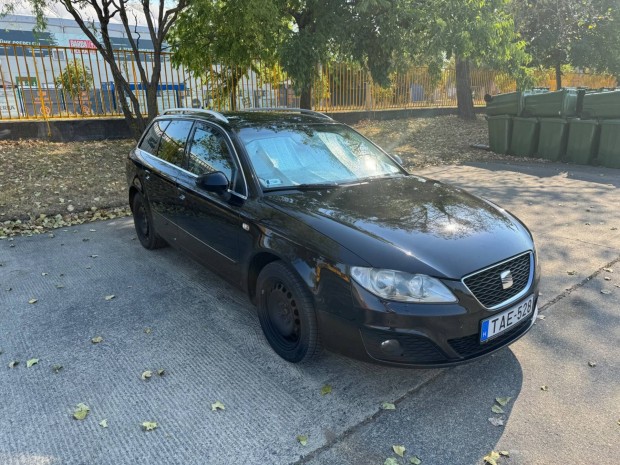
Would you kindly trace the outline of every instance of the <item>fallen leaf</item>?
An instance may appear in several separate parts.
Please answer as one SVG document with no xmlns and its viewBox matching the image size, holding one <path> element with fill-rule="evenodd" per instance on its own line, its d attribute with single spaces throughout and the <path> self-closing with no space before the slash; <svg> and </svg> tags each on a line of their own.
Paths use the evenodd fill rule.
<svg viewBox="0 0 620 465">
<path fill-rule="evenodd" d="M 487 420 L 494 426 L 503 426 L 504 424 L 504 420 L 500 418 L 495 417 L 491 417 Z"/>
<path fill-rule="evenodd" d="M 37 364 L 38 364 L 39 360 L 38 358 L 34 358 L 27 360 L 27 368 L 29 368 Z"/>
<path fill-rule="evenodd" d="M 395 410 L 396 408 L 395 404 L 388 402 L 383 402 L 381 406 L 382 409 L 385 410 Z"/>
<path fill-rule="evenodd" d="M 596 367 L 597 365 L 597 363 L 593 361 L 589 361 L 588 364 L 591 367 Z"/>
<path fill-rule="evenodd" d="M 545 320 L 546 318 L 546 316 L 544 315 L 538 315 L 538 317 L 537 318 L 541 320 Z"/>
<path fill-rule="evenodd" d="M 389 457 L 384 461 L 384 465 L 398 465 L 398 464 L 397 460 L 393 457 Z"/>
<path fill-rule="evenodd" d="M 106 297 L 105 295 L 105 300 L 108 301 L 109 301 L 115 298 L 117 296 L 113 295 L 107 295 Z"/>
<path fill-rule="evenodd" d="M 8 365 L 9 368 L 13 368 L 19 364 L 19 361 L 11 361 Z"/>
<path fill-rule="evenodd" d="M 321 395 L 326 395 L 331 393 L 332 392 L 332 388 L 331 385 L 327 384 L 321 388 Z"/>
<path fill-rule="evenodd" d="M 510 456 L 508 451 L 499 451 L 499 454 L 502 456 L 508 457 Z"/>
<path fill-rule="evenodd" d="M 603 268 L 603 271 L 610 273 L 612 273 L 615 271 L 611 268 Z"/>
<path fill-rule="evenodd" d="M 59 373 L 63 368 L 63 366 L 58 364 L 52 366 L 52 371 L 53 369 L 54 373 Z"/>
<path fill-rule="evenodd" d="M 57 284 L 56 287 L 57 289 L 61 289 L 64 288 L 64 285 Z"/>
<path fill-rule="evenodd" d="M 506 406 L 511 399 L 511 397 L 498 397 L 495 399 L 498 404 L 503 407 L 504 406 Z"/>
<path fill-rule="evenodd" d="M 159 369 L 158 368 L 157 373 L 160 377 L 164 376 L 165 372 L 165 370 L 163 369 Z"/>
<path fill-rule="evenodd" d="M 90 411 L 90 409 L 86 404 L 82 403 L 78 403 L 74 410 L 73 417 L 78 420 L 84 420 L 87 416 Z"/>
<path fill-rule="evenodd" d="M 148 328 L 148 327 L 144 329 L 144 333 L 149 334 L 152 332 L 151 328 Z"/>
<path fill-rule="evenodd" d="M 491 451 L 490 453 L 483 458 L 483 460 L 486 464 L 491 465 L 497 465 L 497 461 L 500 457 L 500 454 L 494 451 Z"/>
<path fill-rule="evenodd" d="M 108 427 L 108 424 L 107 419 L 104 419 L 100 421 L 99 424 L 101 427 L 106 428 Z"/>
<path fill-rule="evenodd" d="M 143 421 L 142 426 L 145 431 L 151 431 L 157 428 L 158 426 L 156 422 L 144 422 Z"/>
<path fill-rule="evenodd" d="M 409 460 L 411 464 L 416 465 L 420 465 L 422 462 L 420 458 L 416 456 L 414 456 L 409 459 Z"/>
<path fill-rule="evenodd" d="M 498 414 L 503 414 L 504 412 L 504 411 L 501 407 L 497 405 L 493 405 L 491 408 L 492 412 Z"/>
<path fill-rule="evenodd" d="M 144 380 L 145 380 L 152 377 L 152 372 L 149 370 L 145 370 L 141 375 L 141 379 Z"/>
<path fill-rule="evenodd" d="M 570 275 L 575 275 L 576 273 L 576 271 L 567 271 L 567 274 Z"/>
<path fill-rule="evenodd" d="M 611 291 L 603 289 L 603 290 L 600 291 L 601 294 L 607 295 L 611 294 Z"/>
<path fill-rule="evenodd" d="M 96 336 L 91 339 L 91 342 L 94 344 L 101 343 L 103 340 L 104 339 L 100 336 Z"/>
<path fill-rule="evenodd" d="M 30 304 L 34 304 L 38 302 L 38 299 L 34 298 L 32 298 L 27 302 Z"/>
<path fill-rule="evenodd" d="M 405 454 L 406 449 L 404 446 L 398 445 L 393 445 L 392 448 L 395 454 L 396 453 L 398 456 L 403 457 L 404 457 L 404 452 Z"/>
<path fill-rule="evenodd" d="M 548 391 L 549 389 L 547 385 L 543 385 L 539 388 L 543 391 Z"/>
<path fill-rule="evenodd" d="M 42 272 L 41 274 L 42 276 L 46 276 L 49 274 L 45 272 Z"/>
<path fill-rule="evenodd" d="M 609 281 L 611 281 L 611 278 L 606 276 L 605 275 L 604 280 Z"/>
<path fill-rule="evenodd" d="M 223 410 L 225 410 L 225 405 L 219 401 L 214 402 L 216 403 L 211 404 L 211 407 L 212 411 Z"/>
<path fill-rule="evenodd" d="M 296 438 L 299 443 L 303 446 L 305 446 L 307 445 L 308 437 L 305 435 L 298 435 Z"/>
<path fill-rule="evenodd" d="M 96 258 L 99 256 L 95 254 L 93 254 L 89 256 L 92 258 Z"/>
</svg>

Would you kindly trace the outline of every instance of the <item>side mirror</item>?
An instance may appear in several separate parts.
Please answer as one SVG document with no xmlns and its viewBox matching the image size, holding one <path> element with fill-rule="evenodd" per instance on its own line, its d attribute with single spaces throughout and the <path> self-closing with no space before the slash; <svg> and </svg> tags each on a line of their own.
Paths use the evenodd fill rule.
<svg viewBox="0 0 620 465">
<path fill-rule="evenodd" d="M 403 161 L 401 157 L 398 154 L 392 153 L 391 156 L 396 162 L 402 166 L 403 165 Z"/>
<path fill-rule="evenodd" d="M 229 186 L 229 181 L 225 174 L 221 171 L 217 171 L 206 174 L 200 175 L 196 180 L 196 185 L 201 188 L 205 190 L 210 192 L 214 192 L 218 194 L 224 194 L 227 190 Z"/>
</svg>

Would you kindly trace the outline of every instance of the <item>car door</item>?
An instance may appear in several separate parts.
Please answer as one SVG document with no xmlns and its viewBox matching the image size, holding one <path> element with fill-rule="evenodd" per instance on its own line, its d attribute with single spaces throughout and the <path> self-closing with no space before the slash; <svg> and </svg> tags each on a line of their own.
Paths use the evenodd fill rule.
<svg viewBox="0 0 620 465">
<path fill-rule="evenodd" d="M 181 207 L 177 186 L 178 175 L 185 161 L 185 150 L 186 142 L 193 124 L 191 120 L 177 119 L 170 120 L 158 120 L 152 126 L 140 146 L 144 151 L 142 155 L 144 172 L 142 181 L 152 213 L 155 230 L 170 242 L 174 243 L 178 235 L 178 230 L 176 224 L 179 211 Z"/>
<path fill-rule="evenodd" d="M 181 244 L 185 249 L 199 260 L 233 281 L 239 281 L 239 237 L 242 231 L 242 224 L 239 213 L 242 201 L 247 195 L 247 189 L 231 141 L 219 128 L 205 122 L 196 122 L 188 142 L 186 171 L 180 174 L 178 181 L 180 194 L 183 199 L 182 215 L 178 222 L 183 237 Z M 196 185 L 197 176 L 216 171 L 222 171 L 230 181 L 230 192 L 223 195 L 206 191 Z"/>
</svg>

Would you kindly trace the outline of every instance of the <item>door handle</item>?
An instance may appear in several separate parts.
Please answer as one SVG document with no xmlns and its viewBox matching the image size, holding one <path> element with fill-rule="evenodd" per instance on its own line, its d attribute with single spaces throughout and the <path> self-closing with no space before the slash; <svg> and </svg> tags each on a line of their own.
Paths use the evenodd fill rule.
<svg viewBox="0 0 620 465">
<path fill-rule="evenodd" d="M 145 179 L 148 180 L 150 179 L 150 176 L 151 172 L 147 169 L 144 170 L 145 175 Z"/>
</svg>

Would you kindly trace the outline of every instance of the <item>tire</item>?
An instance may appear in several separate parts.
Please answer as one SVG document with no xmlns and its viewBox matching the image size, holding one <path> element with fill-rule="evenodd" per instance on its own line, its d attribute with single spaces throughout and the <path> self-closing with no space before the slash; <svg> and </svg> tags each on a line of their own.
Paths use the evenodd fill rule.
<svg viewBox="0 0 620 465">
<path fill-rule="evenodd" d="M 279 260 L 268 264 L 261 271 L 257 280 L 257 295 L 259 320 L 266 339 L 275 352 L 284 359 L 292 363 L 305 362 L 317 357 L 321 351 L 321 347 L 317 320 L 312 298 L 298 275 Z"/>
<path fill-rule="evenodd" d="M 139 192 L 134 195 L 132 202 L 132 210 L 135 228 L 138 238 L 143 247 L 147 249 L 155 249 L 160 248 L 166 245 L 166 243 L 162 238 L 158 236 L 154 228 L 151 211 L 148 203 Z"/>
</svg>

